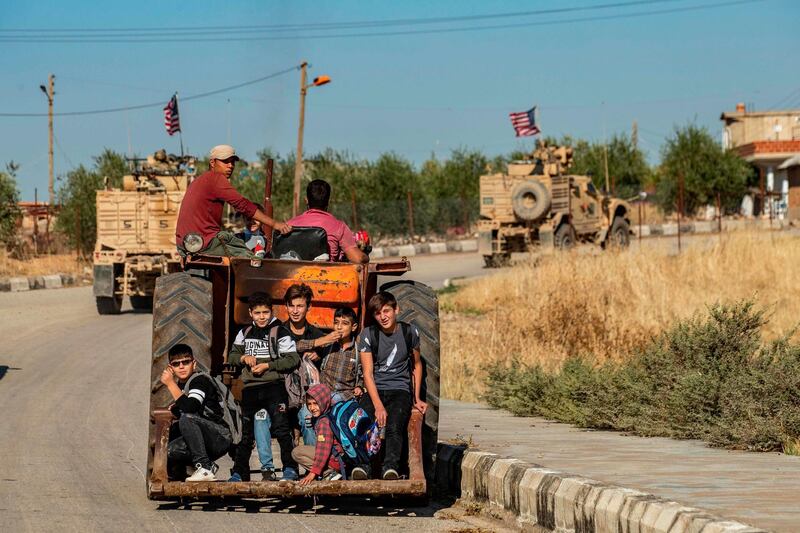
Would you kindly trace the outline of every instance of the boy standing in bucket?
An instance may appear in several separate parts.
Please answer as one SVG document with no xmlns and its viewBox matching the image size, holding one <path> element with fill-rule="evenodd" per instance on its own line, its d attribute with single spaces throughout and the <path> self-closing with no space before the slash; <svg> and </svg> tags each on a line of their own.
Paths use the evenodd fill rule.
<svg viewBox="0 0 800 533">
<path fill-rule="evenodd" d="M 243 424 L 242 439 L 236 450 L 230 481 L 250 481 L 249 462 L 254 442 L 254 418 L 259 411 L 265 408 L 271 422 L 270 430 L 279 443 L 283 468 L 283 479 L 297 480 L 297 466 L 291 455 L 293 441 L 287 411 L 288 398 L 285 386 L 285 375 L 298 366 L 299 358 L 294 341 L 282 325 L 272 314 L 272 300 L 266 293 L 256 292 L 248 298 L 249 313 L 253 321 L 252 325 L 242 329 L 235 339 L 229 358 L 231 364 L 242 367 L 242 406 Z M 274 479 L 272 472 L 266 472 L 265 481 Z"/>
<path fill-rule="evenodd" d="M 357 316 L 351 308 L 337 308 L 334 314 L 334 330 L 341 338 L 332 345 L 322 361 L 320 373 L 321 382 L 327 385 L 332 391 L 332 403 L 336 403 L 354 398 L 359 398 L 364 392 L 361 367 L 354 337 L 358 326 Z"/>
<path fill-rule="evenodd" d="M 380 291 L 369 300 L 368 311 L 377 323 L 365 329 L 360 336 L 358 345 L 365 387 L 368 394 L 363 396 L 362 406 L 379 426 L 385 429 L 385 455 L 381 478 L 385 480 L 395 480 L 399 478 L 400 462 L 404 443 L 407 437 L 407 428 L 412 407 L 424 414 L 428 405 L 420 398 L 423 369 L 420 351 L 420 340 L 417 328 L 409 324 L 397 321 L 399 309 L 395 298 L 390 292 Z M 361 465 L 352 471 L 352 479 L 368 479 L 369 465 Z"/>
</svg>

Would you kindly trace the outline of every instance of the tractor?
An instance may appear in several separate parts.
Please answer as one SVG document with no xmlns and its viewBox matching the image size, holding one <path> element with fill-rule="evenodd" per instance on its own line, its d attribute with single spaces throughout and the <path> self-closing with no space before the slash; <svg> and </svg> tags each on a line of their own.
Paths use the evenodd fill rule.
<svg viewBox="0 0 800 533">
<path fill-rule="evenodd" d="M 245 497 L 255 498 L 330 495 L 425 497 L 431 480 L 437 441 L 439 405 L 439 323 L 437 294 L 430 288 L 414 281 L 396 280 L 382 283 L 381 276 L 399 277 L 412 269 L 408 260 L 360 264 L 312 261 L 320 244 L 318 228 L 305 230 L 300 228 L 285 236 L 271 236 L 267 246 L 292 250 L 289 254 L 269 254 L 278 257 L 297 257 L 301 259 L 218 257 L 189 252 L 182 262 L 182 271 L 161 275 L 156 280 L 153 306 L 148 455 L 146 481 L 148 498 L 155 500 L 191 498 Z M 167 475 L 167 448 L 170 426 L 174 418 L 168 407 L 173 400 L 159 378 L 167 363 L 169 349 L 180 342 L 190 345 L 199 364 L 213 376 L 221 376 L 236 397 L 240 399 L 241 381 L 235 370 L 226 360 L 237 328 L 249 322 L 247 296 L 257 291 L 267 292 L 276 302 L 281 302 L 288 287 L 296 283 L 305 283 L 313 289 L 314 299 L 307 318 L 310 323 L 324 330 L 332 329 L 335 309 L 348 306 L 357 313 L 361 331 L 375 321 L 366 311 L 367 301 L 379 290 L 389 291 L 396 297 L 400 311 L 399 320 L 414 324 L 419 329 L 424 372 L 422 394 L 429 407 L 425 415 L 413 409 L 408 426 L 407 474 L 399 480 L 352 480 L 320 481 L 304 486 L 292 481 L 204 482 L 171 481 Z M 271 165 L 267 165 L 264 205 L 271 216 Z M 279 320 L 288 320 L 285 306 L 275 305 L 273 311 Z"/>
</svg>

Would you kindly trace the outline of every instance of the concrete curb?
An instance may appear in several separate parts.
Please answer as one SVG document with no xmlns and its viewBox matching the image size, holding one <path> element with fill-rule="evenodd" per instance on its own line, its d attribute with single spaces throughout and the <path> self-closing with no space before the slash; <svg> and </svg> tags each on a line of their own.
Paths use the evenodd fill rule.
<svg viewBox="0 0 800 533">
<path fill-rule="evenodd" d="M 459 496 L 462 502 L 483 505 L 513 518 L 520 529 L 533 531 L 617 533 L 631 532 L 652 533 L 752 533 L 762 533 L 766 531 L 742 523 L 722 519 L 701 510 L 639 491 L 611 485 L 579 476 L 562 473 L 515 459 L 501 457 L 496 454 L 440 443 L 437 452 L 435 488 Z"/>
<path fill-rule="evenodd" d="M 778 230 L 785 229 L 790 227 L 789 221 L 785 220 L 764 220 L 723 219 L 722 224 L 722 231 L 726 232 L 750 229 L 765 230 Z M 687 234 L 690 233 L 696 234 L 713 233 L 718 233 L 718 223 L 715 219 L 714 221 L 704 221 L 686 222 L 681 224 L 681 233 Z M 673 223 L 642 225 L 642 236 L 673 236 L 677 235 L 677 223 Z M 631 229 L 635 235 L 638 235 L 639 227 L 637 224 L 632 224 Z"/>
<path fill-rule="evenodd" d="M 414 244 L 380 247 L 375 247 L 370 254 L 370 259 L 380 259 L 386 257 L 409 257 L 424 254 L 440 254 L 450 252 L 476 252 L 478 249 L 478 243 L 476 239 L 463 240 Z"/>
<path fill-rule="evenodd" d="M 50 275 L 23 277 L 16 277 L 0 279 L 0 291 L 9 292 L 17 292 L 42 289 L 52 289 L 61 288 L 75 284 L 75 277 L 69 274 L 58 273 Z"/>
</svg>

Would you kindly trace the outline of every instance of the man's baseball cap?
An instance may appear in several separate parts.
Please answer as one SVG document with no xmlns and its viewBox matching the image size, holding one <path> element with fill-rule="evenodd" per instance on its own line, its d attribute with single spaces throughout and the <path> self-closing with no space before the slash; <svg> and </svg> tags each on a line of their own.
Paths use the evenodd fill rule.
<svg viewBox="0 0 800 533">
<path fill-rule="evenodd" d="M 236 155 L 235 150 L 231 145 L 218 145 L 214 147 L 210 150 L 209 157 L 211 159 L 225 160 L 232 157 L 239 161 L 239 157 Z"/>
</svg>

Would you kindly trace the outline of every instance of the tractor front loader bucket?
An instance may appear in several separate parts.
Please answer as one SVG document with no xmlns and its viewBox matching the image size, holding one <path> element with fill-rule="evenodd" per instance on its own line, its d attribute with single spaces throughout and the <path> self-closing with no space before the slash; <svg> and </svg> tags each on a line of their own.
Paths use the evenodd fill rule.
<svg viewBox="0 0 800 533">
<path fill-rule="evenodd" d="M 197 482 L 169 481 L 167 475 L 167 448 L 170 424 L 175 419 L 168 410 L 156 410 L 153 414 L 155 421 L 155 441 L 152 473 L 148 483 L 148 498 L 155 500 L 169 500 L 183 498 L 245 497 L 252 498 L 318 496 L 349 496 L 353 495 L 418 497 L 426 495 L 426 480 L 423 469 L 422 454 L 422 430 L 423 416 L 419 411 L 413 410 L 408 426 L 409 442 L 409 479 L 391 481 L 377 480 L 363 480 L 317 481 L 305 486 L 293 481 L 283 481 L 267 482 L 262 481 L 236 482 L 217 481 L 213 482 Z"/>
</svg>

